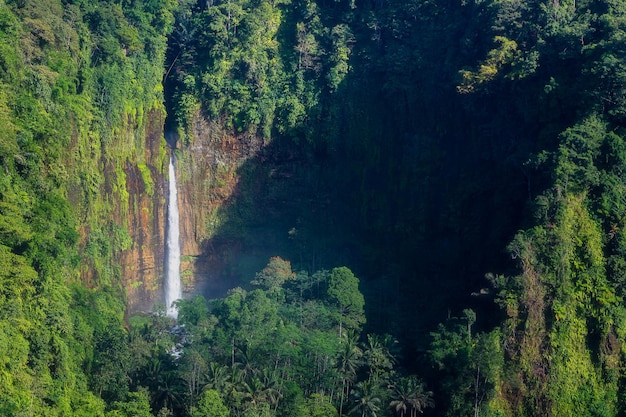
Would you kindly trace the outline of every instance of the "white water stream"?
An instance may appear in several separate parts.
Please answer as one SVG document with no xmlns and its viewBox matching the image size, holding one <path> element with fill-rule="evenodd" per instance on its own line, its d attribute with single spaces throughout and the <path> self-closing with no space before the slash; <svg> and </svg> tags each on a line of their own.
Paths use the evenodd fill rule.
<svg viewBox="0 0 626 417">
<path fill-rule="evenodd" d="M 180 247 L 179 216 L 177 188 L 174 165 L 174 155 L 170 157 L 169 170 L 169 188 L 168 211 L 167 224 L 166 231 L 167 235 L 166 242 L 166 252 L 167 256 L 165 290 L 165 300 L 167 311 L 169 317 L 177 318 L 177 309 L 171 304 L 175 301 L 182 298 L 182 294 L 180 276 Z"/>
</svg>

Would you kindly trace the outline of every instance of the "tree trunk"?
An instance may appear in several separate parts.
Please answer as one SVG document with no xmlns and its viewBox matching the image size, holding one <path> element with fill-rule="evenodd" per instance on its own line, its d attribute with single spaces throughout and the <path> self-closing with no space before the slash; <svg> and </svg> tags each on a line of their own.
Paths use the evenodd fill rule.
<svg viewBox="0 0 626 417">
<path fill-rule="evenodd" d="M 343 414 L 342 414 L 344 399 L 345 388 L 346 382 L 345 378 L 342 378 L 342 388 L 340 404 L 339 411 L 339 417 L 342 417 Z"/>
</svg>

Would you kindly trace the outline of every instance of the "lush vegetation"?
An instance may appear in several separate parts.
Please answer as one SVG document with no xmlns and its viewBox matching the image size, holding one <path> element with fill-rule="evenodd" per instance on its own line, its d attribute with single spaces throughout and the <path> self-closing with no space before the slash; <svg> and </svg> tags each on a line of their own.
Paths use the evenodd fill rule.
<svg viewBox="0 0 626 417">
<path fill-rule="evenodd" d="M 348 257 L 368 278 L 364 283 L 370 329 L 392 329 L 405 347 L 403 364 L 433 383 L 438 415 L 617 415 L 622 407 L 624 328 L 622 226 L 625 208 L 623 202 L 623 65 L 624 6 L 620 2 L 422 1 L 292 1 L 279 2 L 247 1 L 211 2 L 183 11 L 186 39 L 175 30 L 169 62 L 177 70 L 169 85 L 176 126 L 184 131 L 196 110 L 236 131 L 261 135 L 300 152 L 316 174 L 307 192 L 329 202 L 316 205 L 316 216 L 297 214 L 295 234 L 303 267 L 325 252 L 315 247 L 315 235 L 335 236 L 330 249 L 355 244 L 348 236 L 357 236 L 358 255 Z M 174 50 L 186 59 L 173 60 Z"/>
<path fill-rule="evenodd" d="M 127 227 L 112 216 L 129 208 L 122 167 L 124 160 L 143 153 L 127 133 L 126 123 L 141 129 L 148 111 L 163 111 L 161 78 L 167 35 L 173 22 L 173 4 L 162 2 L 119 4 L 91 1 L 60 1 L 0 1 L 0 243 L 0 363 L 0 414 L 10 416 L 103 415 L 106 407 L 102 383 L 92 377 L 98 373 L 105 376 L 104 349 L 115 350 L 111 343 L 127 344 L 122 322 L 124 307 L 119 274 L 111 255 L 130 246 Z M 117 172 L 106 179 L 114 184 L 105 184 L 105 169 Z"/>
<path fill-rule="evenodd" d="M 394 0 L 119 0 L 0 0 L 0 414 L 8 416 L 413 416 L 420 414 L 450 416 L 617 416 L 625 410 L 624 363 L 626 336 L 626 175 L 626 63 L 626 4 L 611 0 L 547 1 L 489 0 L 462 1 Z M 165 117 L 168 129 L 177 130 L 183 145 L 192 143 L 193 118 L 207 117 L 232 135 L 262 137 L 265 153 L 242 167 L 239 193 L 224 214 L 225 226 L 206 235 L 231 234 L 228 222 L 235 223 L 240 236 L 263 215 L 258 207 L 272 206 L 291 248 L 285 251 L 294 264 L 276 256 L 242 288 L 233 288 L 225 298 L 206 301 L 201 295 L 179 302 L 179 323 L 173 323 L 158 304 L 151 314 L 125 317 L 123 277 L 116 259 L 133 246 L 126 215 L 137 210 L 126 177 L 133 171 L 148 195 L 156 193 L 161 166 L 147 164 L 143 141 L 150 121 Z M 282 178 L 264 174 L 294 161 L 299 165 Z M 161 139 L 159 159 L 165 159 L 165 142 Z"/>
<path fill-rule="evenodd" d="M 158 308 L 150 317 L 134 317 L 130 323 L 128 355 L 130 366 L 120 372 L 130 375 L 131 392 L 147 392 L 151 408 L 155 413 L 200 416 L 309 416 L 366 415 L 395 406 L 406 414 L 433 406 L 432 394 L 416 376 L 403 375 L 396 369 L 398 349 L 397 341 L 389 335 L 360 334 L 365 320 L 363 297 L 359 290 L 359 281 L 347 267 L 312 274 L 292 272 L 290 263 L 276 256 L 255 277 L 251 291 L 236 287 L 224 298 L 208 302 L 201 296 L 178 302 L 179 312 L 178 326 L 172 329 L 169 321 Z"/>
</svg>

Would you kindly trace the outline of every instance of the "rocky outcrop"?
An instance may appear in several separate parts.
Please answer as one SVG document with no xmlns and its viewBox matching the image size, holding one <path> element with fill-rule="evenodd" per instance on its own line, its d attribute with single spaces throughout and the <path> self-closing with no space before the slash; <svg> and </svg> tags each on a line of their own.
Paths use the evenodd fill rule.
<svg viewBox="0 0 626 417">
<path fill-rule="evenodd" d="M 223 294 L 225 290 L 236 285 L 229 281 L 226 266 L 232 263 L 240 241 L 224 238 L 223 228 L 229 210 L 240 193 L 240 168 L 263 149 L 263 141 L 253 135 L 234 136 L 215 123 L 196 114 L 188 142 L 179 141 L 175 151 L 166 145 L 163 132 L 165 113 L 159 108 L 146 114 L 144 126 L 139 127 L 130 118 L 127 126 L 106 147 L 76 138 L 74 145 L 75 152 L 91 155 L 74 168 L 78 172 L 92 172 L 92 176 L 76 174 L 77 182 L 70 190 L 70 199 L 82 216 L 80 247 L 85 259 L 80 278 L 89 286 L 116 285 L 117 279 L 124 289 L 127 315 L 151 310 L 155 303 L 164 301 L 165 239 L 168 188 L 167 167 L 170 152 L 176 152 L 182 253 L 181 272 L 184 296 L 198 293 Z M 80 191 L 86 188 L 82 177 L 93 178 L 94 192 L 90 196 Z"/>
</svg>

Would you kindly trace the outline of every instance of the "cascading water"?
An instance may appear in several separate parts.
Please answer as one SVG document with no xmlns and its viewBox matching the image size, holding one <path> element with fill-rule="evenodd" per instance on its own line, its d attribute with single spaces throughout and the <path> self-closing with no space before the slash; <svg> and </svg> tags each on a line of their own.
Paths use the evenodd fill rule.
<svg viewBox="0 0 626 417">
<path fill-rule="evenodd" d="M 165 291 L 165 301 L 167 309 L 167 315 L 177 319 L 177 309 L 171 304 L 175 301 L 182 298 L 182 294 L 180 278 L 180 264 L 179 215 L 177 191 L 177 186 L 174 165 L 174 155 L 170 157 L 169 170 L 169 193 L 168 208 L 166 249 L 167 257 Z"/>
</svg>

